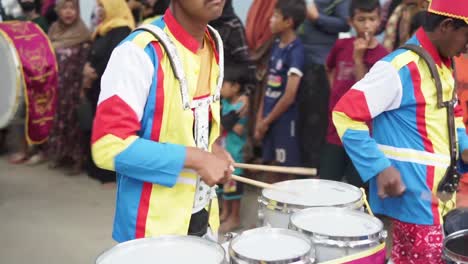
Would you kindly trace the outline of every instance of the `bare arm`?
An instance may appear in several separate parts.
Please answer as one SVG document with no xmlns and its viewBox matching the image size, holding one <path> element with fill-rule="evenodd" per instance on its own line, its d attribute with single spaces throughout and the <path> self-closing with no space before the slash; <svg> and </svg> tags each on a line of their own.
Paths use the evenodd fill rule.
<svg viewBox="0 0 468 264">
<path fill-rule="evenodd" d="M 335 73 L 335 69 L 328 69 L 327 67 L 326 72 L 327 70 L 327 76 L 329 83 L 330 90 L 334 89 L 333 88 L 333 78 Z"/>
</svg>

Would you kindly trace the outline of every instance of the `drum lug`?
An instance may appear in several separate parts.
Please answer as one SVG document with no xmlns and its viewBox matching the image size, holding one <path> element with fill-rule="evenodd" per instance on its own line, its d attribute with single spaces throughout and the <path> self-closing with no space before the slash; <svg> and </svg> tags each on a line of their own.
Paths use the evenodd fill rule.
<svg viewBox="0 0 468 264">
<path fill-rule="evenodd" d="M 258 219 L 257 226 L 260 226 L 258 227 L 263 226 L 264 226 L 264 217 L 265 219 L 264 214 L 262 208 L 258 208 L 257 215 L 257 221 Z"/>
<path fill-rule="evenodd" d="M 257 200 L 260 205 L 268 206 L 266 205 L 268 205 L 268 202 L 261 196 L 259 196 Z"/>
<path fill-rule="evenodd" d="M 389 233 L 385 230 L 383 230 L 379 235 L 379 239 L 381 243 L 385 242 L 387 238 L 388 234 Z"/>
<path fill-rule="evenodd" d="M 228 242 L 229 242 L 234 238 L 238 236 L 238 234 L 233 232 L 229 232 L 225 234 L 224 237 L 227 243 Z"/>
</svg>

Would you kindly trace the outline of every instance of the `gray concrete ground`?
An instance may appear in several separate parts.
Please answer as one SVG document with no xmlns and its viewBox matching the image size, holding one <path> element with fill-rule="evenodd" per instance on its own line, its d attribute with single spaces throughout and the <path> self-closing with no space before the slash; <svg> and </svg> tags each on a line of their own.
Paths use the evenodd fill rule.
<svg viewBox="0 0 468 264">
<path fill-rule="evenodd" d="M 76 264 L 93 263 L 98 254 L 115 244 L 111 238 L 115 190 L 105 189 L 97 182 L 84 175 L 74 176 L 65 176 L 65 172 L 58 170 L 49 170 L 45 164 L 34 167 L 30 167 L 23 165 L 9 165 L 4 155 L 0 160 L 0 264 L 25 264 L 29 263 L 42 264 Z M 242 203 L 242 230 L 251 228 L 256 224 L 257 208 L 256 198 L 258 190 L 247 187 L 246 194 Z"/>
<path fill-rule="evenodd" d="M 104 189 L 96 182 L 83 175 L 72 177 L 65 176 L 63 172 L 56 170 L 49 170 L 45 164 L 35 167 L 29 167 L 22 165 L 10 165 L 3 157 L 0 161 L 0 264 L 24 264 L 28 263 L 47 264 L 63 263 L 76 264 L 91 263 L 100 252 L 114 244 L 111 238 L 111 232 L 114 203 L 114 190 Z"/>
</svg>

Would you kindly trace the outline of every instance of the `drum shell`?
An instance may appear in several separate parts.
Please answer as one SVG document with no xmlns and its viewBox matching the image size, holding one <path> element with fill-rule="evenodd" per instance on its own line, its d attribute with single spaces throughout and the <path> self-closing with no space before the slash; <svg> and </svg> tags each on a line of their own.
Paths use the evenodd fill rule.
<svg viewBox="0 0 468 264">
<path fill-rule="evenodd" d="M 151 244 L 162 243 L 170 243 L 174 244 L 174 251 L 181 255 L 184 249 L 175 243 L 182 243 L 185 241 L 189 241 L 193 243 L 199 243 L 204 245 L 221 257 L 214 259 L 208 259 L 206 255 L 202 253 L 189 257 L 193 260 L 189 263 L 204 264 L 228 264 L 225 258 L 226 254 L 222 246 L 216 243 L 199 237 L 189 236 L 184 236 L 168 235 L 166 236 L 162 236 L 150 238 L 144 238 L 132 240 L 118 244 L 98 256 L 95 262 L 97 264 L 105 264 L 109 263 L 116 264 L 143 264 L 138 261 L 137 262 L 135 249 L 139 247 L 147 247 Z M 120 252 L 118 251 L 133 250 L 135 256 L 131 262 L 115 262 L 115 257 Z M 168 263 L 166 259 L 158 259 L 152 256 L 146 263 Z M 170 261 L 170 263 L 177 264 L 185 264 L 185 263 L 174 261 Z"/>
<path fill-rule="evenodd" d="M 378 219 L 359 211 L 351 210 L 344 208 L 331 208 L 328 207 L 321 209 L 334 211 L 343 215 L 343 222 L 346 222 L 346 214 L 361 215 L 379 226 L 379 230 L 374 232 L 371 234 L 367 234 L 352 236 L 346 236 L 344 233 L 342 236 L 330 235 L 325 232 L 312 232 L 294 222 L 294 217 L 300 214 L 306 214 L 310 212 L 317 211 L 317 208 L 313 208 L 305 209 L 292 215 L 290 221 L 289 228 L 307 235 L 311 240 L 315 251 L 316 261 L 321 262 L 328 261 L 341 258 L 359 253 L 376 247 L 382 244 L 385 240 L 387 236 L 387 232 L 383 228 L 383 223 Z"/>
<path fill-rule="evenodd" d="M 449 242 L 462 237 L 467 238 L 464 240 L 468 240 L 468 229 L 464 230 L 461 230 L 453 233 L 446 237 L 444 241 L 443 251 L 443 255 L 444 257 L 447 261 L 447 263 L 468 264 L 468 255 L 466 256 L 461 255 L 454 252 L 450 250 L 447 246 Z M 468 243 L 464 245 L 468 248 Z"/>
<path fill-rule="evenodd" d="M 335 184 L 340 187 L 343 186 L 361 194 L 358 198 L 349 201 L 345 203 L 328 204 L 324 205 L 318 204 L 310 205 L 306 205 L 298 203 L 285 203 L 266 197 L 263 191 L 261 196 L 258 199 L 258 226 L 267 226 L 281 228 L 288 228 L 291 215 L 306 208 L 321 207 L 334 207 L 345 208 L 353 210 L 363 210 L 364 201 L 359 189 L 351 185 L 344 183 L 325 180 L 313 179 L 307 180 L 295 180 L 278 183 L 297 182 L 305 182 L 319 185 L 322 183 L 331 184 Z"/>
</svg>

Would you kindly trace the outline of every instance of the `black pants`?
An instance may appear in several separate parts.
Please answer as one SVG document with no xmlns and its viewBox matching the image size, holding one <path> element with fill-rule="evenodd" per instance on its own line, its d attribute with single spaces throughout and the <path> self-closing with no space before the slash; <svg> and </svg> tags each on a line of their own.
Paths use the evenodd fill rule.
<svg viewBox="0 0 468 264">
<path fill-rule="evenodd" d="M 190 221 L 188 233 L 188 235 L 196 236 L 201 237 L 207 233 L 209 222 L 209 215 L 207 210 L 204 209 L 194 214 L 192 214 Z"/>
<path fill-rule="evenodd" d="M 7 140 L 8 130 L 5 128 L 0 130 L 0 154 L 3 154 L 7 152 Z"/>
<path fill-rule="evenodd" d="M 91 148 L 91 131 L 86 131 L 88 132 L 83 132 L 83 144 L 86 148 L 86 155 L 85 169 L 88 175 L 89 176 L 101 182 L 102 183 L 106 183 L 115 182 L 116 180 L 116 173 L 113 171 L 111 171 L 99 168 L 95 163 L 92 157 Z"/>
<path fill-rule="evenodd" d="M 299 120 L 298 124 L 300 143 L 300 148 L 303 166 L 308 167 L 318 167 L 320 162 L 320 152 L 325 140 L 328 123 L 328 110 L 330 91 L 327 76 L 324 65 L 306 65 L 298 95 L 299 109 Z"/>
</svg>

